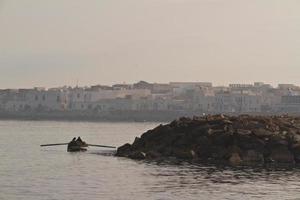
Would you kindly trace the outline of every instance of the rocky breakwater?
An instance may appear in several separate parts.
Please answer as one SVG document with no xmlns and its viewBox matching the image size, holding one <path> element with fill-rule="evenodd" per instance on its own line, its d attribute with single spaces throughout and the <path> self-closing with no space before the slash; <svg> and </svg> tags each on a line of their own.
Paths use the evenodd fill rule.
<svg viewBox="0 0 300 200">
<path fill-rule="evenodd" d="M 136 138 L 133 144 L 126 144 L 118 148 L 116 156 L 127 157 L 133 159 L 161 159 L 174 158 L 188 160 L 195 162 L 225 163 L 235 165 L 252 165 L 272 163 L 277 164 L 291 164 L 300 163 L 300 118 L 296 117 L 282 116 L 250 116 L 246 115 L 236 116 L 231 116 L 216 115 L 211 116 L 188 118 L 181 118 L 165 125 L 161 125 L 143 134 L 140 138 Z"/>
</svg>

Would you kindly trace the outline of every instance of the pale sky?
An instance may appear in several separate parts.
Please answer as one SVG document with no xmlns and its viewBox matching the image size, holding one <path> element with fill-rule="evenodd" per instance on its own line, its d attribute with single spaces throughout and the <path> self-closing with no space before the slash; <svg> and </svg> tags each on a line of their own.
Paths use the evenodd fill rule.
<svg viewBox="0 0 300 200">
<path fill-rule="evenodd" d="M 292 83 L 300 85 L 300 0 L 294 0 L 115 0 L 0 0 L 0 88 L 23 88 L 37 86 L 51 87 L 63 85 L 76 85 L 77 79 L 80 86 L 96 84 L 110 84 L 122 82 L 131 83 L 141 80 L 152 82 L 187 81 L 209 81 L 217 85 L 232 83 L 250 83 L 256 81 L 263 81 L 275 85 L 279 83 Z"/>
</svg>

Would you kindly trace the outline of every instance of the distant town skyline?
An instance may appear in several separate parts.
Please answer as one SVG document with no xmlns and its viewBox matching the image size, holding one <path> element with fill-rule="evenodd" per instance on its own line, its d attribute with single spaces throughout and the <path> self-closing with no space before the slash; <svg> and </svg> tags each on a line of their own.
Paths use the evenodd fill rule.
<svg viewBox="0 0 300 200">
<path fill-rule="evenodd" d="M 216 113 L 275 113 L 300 112 L 300 86 L 288 84 L 281 84 L 275 88 L 268 84 L 257 82 L 253 84 L 231 84 L 226 87 L 215 87 L 209 82 L 173 82 L 166 84 L 150 83 L 143 81 L 133 84 L 118 84 L 111 86 L 98 85 L 89 87 L 79 87 L 41 88 L 4 90 L 0 90 L 0 113 L 29 113 L 29 117 L 32 113 L 38 113 L 51 111 L 58 112 L 83 112 L 103 115 L 114 111 L 120 112 L 124 111 L 145 113 L 154 112 L 163 112 L 167 113 L 172 112 L 186 112 L 191 114 Z"/>
<path fill-rule="evenodd" d="M 85 1 L 59 0 L 28 0 L 24 1 L 12 0 L 0 0 L 0 88 L 9 88 L 56 87 L 66 85 L 75 86 L 77 82 L 81 86 L 88 86 L 98 84 L 132 83 L 144 80 L 149 82 L 166 83 L 173 81 L 204 81 L 211 82 L 215 85 L 227 85 L 231 83 L 250 83 L 263 81 L 274 86 L 280 83 L 291 83 L 300 86 L 300 1 L 290 0 L 283 1 L 275 0 L 256 0 L 250 1 L 228 0 L 136 0 L 120 1 L 97 0 Z"/>
<path fill-rule="evenodd" d="M 67 85 L 67 84 L 63 85 L 59 85 L 53 86 L 50 87 L 37 85 L 29 87 L 20 87 L 8 88 L 10 87 L 4 88 L 0 87 L 0 90 L 13 89 L 11 90 L 26 89 L 44 89 L 48 90 L 49 89 L 70 88 L 80 88 L 103 87 L 107 87 L 108 88 L 116 86 L 134 86 L 135 84 L 139 84 L 143 82 L 147 84 L 162 85 L 183 84 L 191 85 L 198 84 L 210 85 L 210 87 L 223 87 L 227 88 L 240 86 L 238 87 L 246 87 L 246 89 L 249 85 L 251 87 L 262 86 L 267 86 L 271 88 L 276 88 L 280 87 L 289 88 L 289 85 L 291 89 L 297 88 L 297 90 L 300 89 L 300 85 L 295 84 L 291 83 L 280 83 L 272 84 L 267 82 L 261 81 L 256 81 L 247 83 L 243 82 L 231 82 L 227 84 L 215 84 L 214 82 L 208 81 L 180 81 L 158 82 L 153 82 L 145 80 L 138 80 L 140 81 L 130 82 L 114 82 L 110 84 L 98 83 L 87 85 L 80 85 L 79 83 Z"/>
</svg>

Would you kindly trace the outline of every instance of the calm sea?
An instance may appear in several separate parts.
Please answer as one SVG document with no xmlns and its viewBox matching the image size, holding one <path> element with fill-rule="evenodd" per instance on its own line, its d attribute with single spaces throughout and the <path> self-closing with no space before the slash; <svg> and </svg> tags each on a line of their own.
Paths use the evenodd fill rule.
<svg viewBox="0 0 300 200">
<path fill-rule="evenodd" d="M 105 149 L 90 147 L 87 152 L 79 153 L 67 153 L 65 146 L 41 148 L 39 144 L 67 142 L 76 136 L 80 136 L 89 143 L 118 146 L 133 141 L 135 137 L 140 135 L 147 130 L 156 127 L 158 123 L 105 123 L 71 122 L 29 121 L 0 121 L 0 199 L 7 200 L 23 199 L 27 200 L 63 200 L 79 199 L 92 200 L 96 199 L 129 200 L 137 199 L 146 200 L 158 199 L 157 200 L 221 199 L 300 199 L 300 169 L 256 169 L 204 166 L 185 163 L 155 163 L 131 160 L 112 156 L 114 152 Z"/>
</svg>

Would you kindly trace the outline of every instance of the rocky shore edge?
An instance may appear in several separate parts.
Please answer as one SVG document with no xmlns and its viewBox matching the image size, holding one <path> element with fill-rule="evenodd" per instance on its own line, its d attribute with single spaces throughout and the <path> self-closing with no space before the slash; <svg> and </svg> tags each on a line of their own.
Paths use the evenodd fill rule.
<svg viewBox="0 0 300 200">
<path fill-rule="evenodd" d="M 128 143 L 118 148 L 116 156 L 129 158 L 139 160 L 145 159 L 149 160 L 166 159 L 170 158 L 202 163 L 221 163 L 233 165 L 250 165 L 279 164 L 295 164 L 300 163 L 300 117 L 282 116 L 257 116 L 243 115 L 237 116 L 214 115 L 210 116 L 189 118 L 183 117 L 173 121 L 169 124 L 161 125 L 153 129 L 148 131 L 141 136 L 136 138 L 132 145 Z"/>
</svg>

